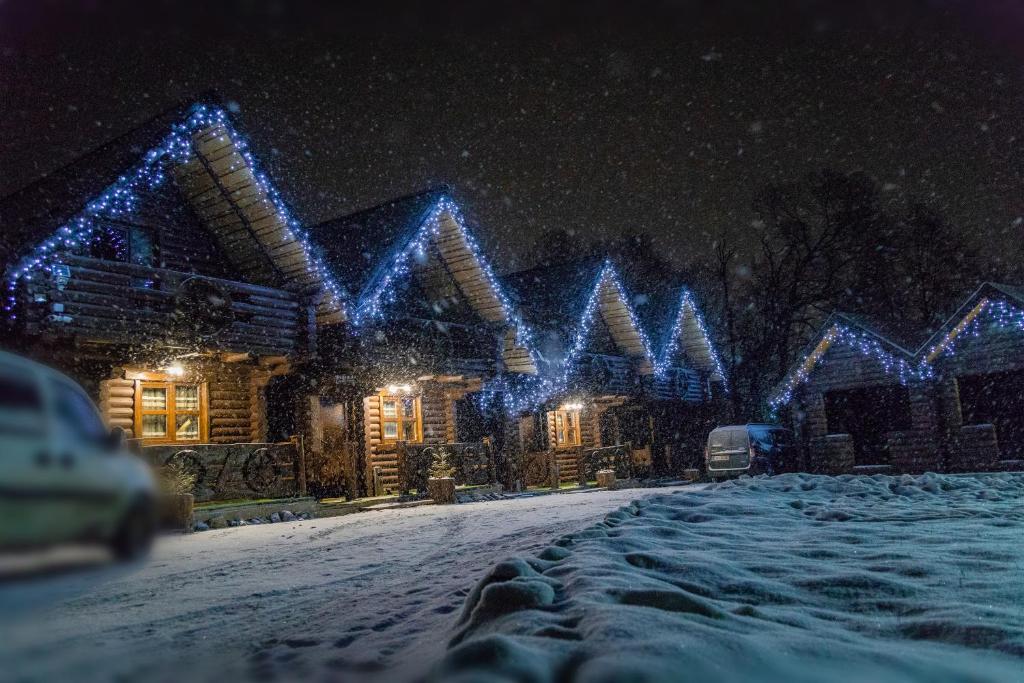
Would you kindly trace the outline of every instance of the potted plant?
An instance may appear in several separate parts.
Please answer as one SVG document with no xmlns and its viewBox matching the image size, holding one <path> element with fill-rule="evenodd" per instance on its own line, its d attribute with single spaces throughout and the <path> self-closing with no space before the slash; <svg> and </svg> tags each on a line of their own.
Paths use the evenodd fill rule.
<svg viewBox="0 0 1024 683">
<path fill-rule="evenodd" d="M 435 504 L 451 504 L 456 502 L 455 493 L 454 467 L 450 463 L 448 451 L 444 448 L 438 448 L 435 452 L 431 463 L 427 485 L 429 495 Z"/>
<path fill-rule="evenodd" d="M 161 522 L 164 527 L 170 529 L 187 531 L 192 529 L 192 522 L 194 502 L 193 490 L 197 479 L 196 474 L 189 469 L 185 463 L 176 459 L 169 462 L 160 468 L 158 477 L 161 491 Z"/>
</svg>

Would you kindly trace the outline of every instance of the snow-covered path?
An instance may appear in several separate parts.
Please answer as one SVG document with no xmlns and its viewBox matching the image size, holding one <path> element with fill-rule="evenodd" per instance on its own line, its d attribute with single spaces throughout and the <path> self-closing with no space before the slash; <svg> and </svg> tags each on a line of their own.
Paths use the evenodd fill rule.
<svg viewBox="0 0 1024 683">
<path fill-rule="evenodd" d="M 220 530 L 163 540 L 146 566 L 123 569 L 106 568 L 0 587 L 0 656 L 6 681 L 142 680 L 154 681 L 257 679 L 261 680 L 394 679 L 403 673 L 421 672 L 444 651 L 467 593 L 494 564 L 510 556 L 538 552 L 559 535 L 585 527 L 638 497 L 673 489 L 587 492 L 448 506 L 432 506 L 374 512 L 311 521 Z"/>
</svg>

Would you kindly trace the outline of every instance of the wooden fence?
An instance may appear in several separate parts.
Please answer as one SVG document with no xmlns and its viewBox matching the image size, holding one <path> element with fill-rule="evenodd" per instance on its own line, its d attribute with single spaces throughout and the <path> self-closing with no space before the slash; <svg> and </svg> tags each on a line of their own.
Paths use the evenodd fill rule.
<svg viewBox="0 0 1024 683">
<path fill-rule="evenodd" d="M 438 444 L 416 444 L 399 442 L 398 450 L 399 491 L 406 495 L 413 489 L 419 492 L 426 491 L 427 480 L 434 457 L 440 453 L 442 448 L 448 455 L 448 461 L 454 470 L 454 477 L 457 485 L 483 485 L 497 483 L 497 465 L 493 451 L 487 442 L 452 443 Z"/>
<path fill-rule="evenodd" d="M 246 498 L 270 498 L 306 495 L 305 470 L 301 442 L 296 439 L 285 443 L 266 443 L 163 445 L 143 446 L 140 450 L 141 456 L 155 468 L 161 468 L 177 464 L 197 478 L 192 491 L 197 502 Z"/>
<path fill-rule="evenodd" d="M 564 482 L 576 482 L 581 486 L 595 480 L 597 471 L 603 469 L 615 470 L 617 479 L 631 479 L 636 473 L 631 444 L 627 443 L 597 448 L 576 448 L 528 453 L 524 455 L 522 475 L 525 484 L 535 486 L 548 485 L 555 487 Z"/>
</svg>

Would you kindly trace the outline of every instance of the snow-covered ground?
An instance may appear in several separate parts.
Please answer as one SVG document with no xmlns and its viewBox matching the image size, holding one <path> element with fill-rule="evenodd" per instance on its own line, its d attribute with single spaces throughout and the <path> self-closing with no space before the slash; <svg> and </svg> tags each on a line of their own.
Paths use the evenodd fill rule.
<svg viewBox="0 0 1024 683">
<path fill-rule="evenodd" d="M 148 683 L 188 680 L 393 680 L 408 673 L 421 673 L 445 651 L 468 592 L 494 564 L 510 556 L 540 551 L 555 537 L 594 524 L 612 510 L 652 491 L 631 490 L 566 494 L 449 506 L 433 506 L 374 512 L 311 521 L 220 530 L 164 539 L 147 565 L 120 569 L 105 567 L 0 586 L 0 679 L 16 681 L 144 680 Z"/>
<path fill-rule="evenodd" d="M 868 683 L 891 681 L 1024 681 L 1024 474 L 898 477 L 784 475 L 773 479 L 749 479 L 647 499 L 609 515 L 603 522 L 560 539 L 538 553 L 497 565 L 472 593 L 461 618 L 461 628 L 438 676 L 444 680 L 485 680 L 548 681 L 857 681 Z"/>
</svg>

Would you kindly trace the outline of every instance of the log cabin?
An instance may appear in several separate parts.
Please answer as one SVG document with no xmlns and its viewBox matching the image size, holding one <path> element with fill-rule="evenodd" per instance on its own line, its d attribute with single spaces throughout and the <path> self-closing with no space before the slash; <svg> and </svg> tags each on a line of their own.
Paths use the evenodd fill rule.
<svg viewBox="0 0 1024 683">
<path fill-rule="evenodd" d="M 310 448 L 326 461 L 340 462 L 348 494 L 380 495 L 410 490 L 410 477 L 420 481 L 422 472 L 403 478 L 407 462 L 442 445 L 458 459 L 483 449 L 502 450 L 504 430 L 498 404 L 486 401 L 484 385 L 502 374 L 536 374 L 537 368 L 527 329 L 505 293 L 446 186 L 395 199 L 375 207 L 311 227 L 310 238 L 324 250 L 326 266 L 348 289 L 349 322 L 321 336 L 321 361 L 309 374 L 316 377 L 316 396 L 307 396 L 312 421 Z"/>
<path fill-rule="evenodd" d="M 683 299 L 684 305 L 676 309 L 666 302 L 679 301 L 676 297 L 644 295 L 645 318 L 658 329 L 665 329 L 663 354 L 655 356 L 650 338 L 615 265 L 609 259 L 591 258 L 514 273 L 506 278 L 533 329 L 544 385 L 535 395 L 534 405 L 518 418 L 519 447 L 526 453 L 527 480 L 535 484 L 551 477 L 559 481 L 588 481 L 594 479 L 593 463 L 613 464 L 621 476 L 639 476 L 680 470 L 684 443 L 705 430 L 708 416 L 693 410 L 711 399 L 712 375 L 718 385 L 725 379 L 691 296 Z"/>
<path fill-rule="evenodd" d="M 644 471 L 678 439 L 681 407 L 704 404 L 722 373 L 692 299 L 643 312 L 654 327 L 668 320 L 664 360 L 657 359 L 613 265 L 597 260 L 498 279 L 447 187 L 433 188 L 303 230 L 293 217 L 231 117 L 210 105 L 192 104 L 170 110 L 3 201 L 6 345 L 66 371 L 94 396 L 108 425 L 119 428 L 157 465 L 179 460 L 197 472 L 200 499 L 295 492 L 309 473 L 316 494 L 381 495 L 421 488 L 425 466 L 440 447 L 452 454 L 462 483 L 521 481 L 518 454 L 535 443 L 526 430 L 531 419 L 543 420 L 544 447 L 563 455 L 575 448 L 630 447 L 629 460 Z M 545 329 L 543 353 L 525 311 Z"/>
<path fill-rule="evenodd" d="M 807 469 L 826 473 L 867 472 L 975 471 L 1019 468 L 1024 458 L 1024 289 L 996 283 L 983 283 L 928 339 L 916 346 L 889 338 L 858 317 L 837 313 L 829 317 L 798 362 L 774 392 L 769 405 L 793 423 L 804 449 Z"/>
<path fill-rule="evenodd" d="M 222 109 L 191 103 L 165 113 L 7 198 L 0 209 L 8 242 L 5 255 L 7 345 L 65 371 L 92 393 L 108 426 L 122 428 L 133 442 L 160 463 L 176 457 L 210 478 L 197 484 L 204 497 L 265 494 L 299 486 L 301 463 L 295 448 L 277 448 L 268 442 L 267 384 L 315 351 L 317 327 L 345 320 L 339 289 L 330 281 L 269 179 L 258 166 L 241 133 Z"/>
</svg>

